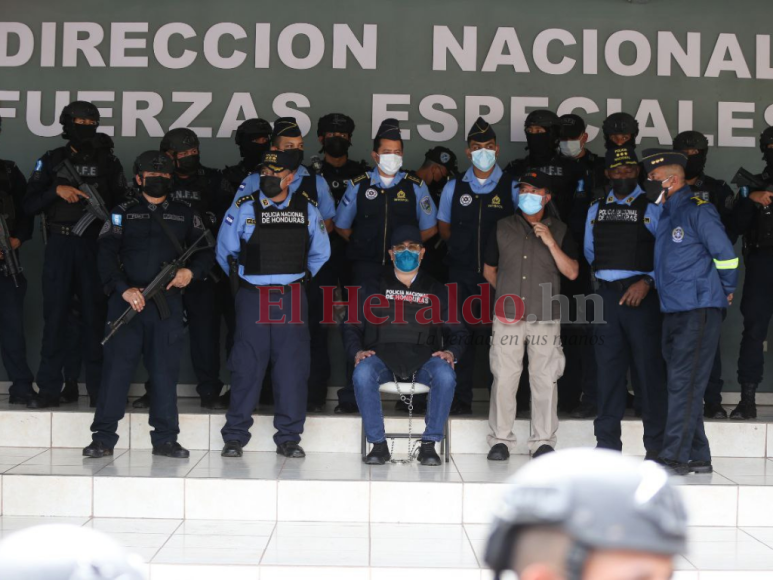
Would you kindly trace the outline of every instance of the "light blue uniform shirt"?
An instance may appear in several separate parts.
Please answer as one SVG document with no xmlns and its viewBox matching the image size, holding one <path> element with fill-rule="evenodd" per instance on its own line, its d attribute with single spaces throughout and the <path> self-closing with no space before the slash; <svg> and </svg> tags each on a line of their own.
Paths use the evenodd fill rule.
<svg viewBox="0 0 773 580">
<path fill-rule="evenodd" d="M 252 235 L 255 225 L 245 223 L 249 219 L 255 220 L 254 200 L 243 201 L 238 208 L 235 202 L 252 193 L 257 199 L 257 203 L 273 205 L 280 209 L 286 208 L 292 199 L 292 193 L 282 202 L 277 204 L 259 192 L 260 175 L 249 175 L 242 184 L 233 203 L 227 212 L 219 231 L 216 249 L 216 258 L 222 269 L 229 274 L 228 256 L 233 256 L 238 259 L 242 240 L 248 241 Z M 308 209 L 309 248 L 307 266 L 313 277 L 330 257 L 330 246 L 329 239 L 321 213 L 310 202 Z M 276 275 L 244 275 L 244 267 L 239 264 L 239 276 L 249 283 L 257 286 L 276 285 L 286 285 L 303 277 L 305 272 Z"/>
<path fill-rule="evenodd" d="M 588 262 L 592 267 L 595 256 L 593 233 L 593 225 L 598 214 L 600 202 L 591 205 L 588 212 L 584 240 L 584 254 Z M 595 272 L 596 279 L 612 282 L 644 274 L 654 277 L 654 272 L 643 272 L 623 270 L 613 270 L 599 270 Z M 645 216 L 649 221 L 644 224 L 647 230 L 655 236 L 660 216 L 663 210 L 663 206 L 652 203 L 648 205 L 645 211 Z M 644 193 L 641 187 L 637 185 L 636 189 L 631 194 L 622 200 L 618 199 L 611 191 L 608 195 L 605 202 L 630 206 L 636 198 Z"/>
<path fill-rule="evenodd" d="M 318 204 L 317 209 L 322 216 L 323 220 L 328 220 L 334 218 L 336 211 L 335 202 L 329 188 L 327 181 L 319 175 L 315 175 Z M 301 165 L 297 170 L 294 178 L 289 188 L 290 195 L 295 193 L 300 185 L 301 181 L 310 174 L 308 170 L 305 166 Z"/>
<path fill-rule="evenodd" d="M 491 174 L 482 185 L 475 175 L 473 167 L 469 168 L 462 177 L 462 181 L 469 182 L 471 189 L 474 193 L 482 195 L 489 194 L 495 189 L 503 175 L 502 169 L 496 164 Z M 441 196 L 437 219 L 446 223 L 451 223 L 451 218 L 453 197 L 456 184 L 456 179 L 450 181 L 444 186 Z M 518 200 L 519 190 L 517 180 L 514 180 L 512 187 L 512 198 L 515 209 L 518 207 Z"/>
<path fill-rule="evenodd" d="M 437 208 L 426 185 L 422 182 L 421 186 L 412 182 L 416 199 L 416 211 L 419 229 L 423 231 L 437 226 Z M 356 217 L 357 211 L 357 193 L 360 188 L 360 183 L 352 186 L 351 181 L 336 211 L 334 220 L 336 227 L 343 229 L 350 229 Z M 391 185 L 387 186 L 381 180 L 381 176 L 377 169 L 368 172 L 370 179 L 370 185 L 386 189 L 390 188 L 398 184 L 405 176 L 407 172 L 401 171 L 397 172 Z"/>
</svg>

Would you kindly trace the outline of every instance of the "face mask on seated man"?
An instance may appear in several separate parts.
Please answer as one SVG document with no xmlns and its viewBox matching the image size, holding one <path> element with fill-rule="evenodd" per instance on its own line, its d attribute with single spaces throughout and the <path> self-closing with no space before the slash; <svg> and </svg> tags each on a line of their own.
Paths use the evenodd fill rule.
<svg viewBox="0 0 773 580">
<path fill-rule="evenodd" d="M 443 440 L 443 429 L 448 416 L 456 384 L 454 364 L 463 351 L 467 330 L 462 324 L 447 325 L 445 321 L 459 318 L 449 316 L 449 306 L 446 288 L 420 269 L 425 251 L 418 226 L 400 226 L 392 233 L 389 253 L 394 267 L 384 272 L 377 286 L 362 289 L 358 296 L 356 324 L 351 314 L 343 327 L 345 348 L 355 363 L 353 383 L 367 438 L 374 447 L 364 461 L 369 464 L 383 464 L 391 458 L 385 436 L 379 386 L 394 381 L 427 385 L 430 389 L 428 419 L 418 458 L 423 465 L 441 465 L 433 444 Z"/>
</svg>

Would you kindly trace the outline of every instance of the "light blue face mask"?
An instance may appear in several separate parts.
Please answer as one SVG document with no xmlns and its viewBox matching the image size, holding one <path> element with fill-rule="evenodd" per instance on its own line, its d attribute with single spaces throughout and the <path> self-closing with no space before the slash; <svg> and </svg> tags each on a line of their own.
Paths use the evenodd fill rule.
<svg viewBox="0 0 773 580">
<path fill-rule="evenodd" d="M 488 149 L 480 149 L 472 152 L 472 162 L 475 168 L 479 169 L 481 171 L 486 172 L 493 168 L 493 167 L 496 162 L 496 156 L 495 151 Z"/>
<path fill-rule="evenodd" d="M 420 251 L 405 250 L 394 253 L 394 259 L 395 267 L 400 271 L 405 273 L 414 271 L 419 267 L 420 259 Z"/>
<path fill-rule="evenodd" d="M 528 215 L 536 215 L 542 208 L 542 196 L 530 193 L 520 193 L 518 200 L 518 205 L 522 212 Z"/>
</svg>

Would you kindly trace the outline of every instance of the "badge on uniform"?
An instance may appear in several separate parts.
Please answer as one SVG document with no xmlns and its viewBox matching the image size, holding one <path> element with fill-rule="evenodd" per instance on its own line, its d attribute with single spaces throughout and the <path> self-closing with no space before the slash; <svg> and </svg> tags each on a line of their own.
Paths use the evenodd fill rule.
<svg viewBox="0 0 773 580">
<path fill-rule="evenodd" d="M 111 225 L 109 222 L 105 222 L 99 233 L 99 236 L 101 236 L 108 233 L 111 229 Z"/>
<path fill-rule="evenodd" d="M 325 233 L 326 229 L 323 219 L 322 221 L 320 218 L 319 223 L 320 231 L 323 233 Z"/>
<path fill-rule="evenodd" d="M 430 215 L 431 213 L 431 205 L 429 196 L 424 196 L 420 201 L 420 206 L 422 210 L 425 214 Z"/>
<path fill-rule="evenodd" d="M 683 241 L 684 237 L 684 231 L 681 227 L 677 227 L 673 229 L 672 234 L 672 241 L 676 243 L 680 243 Z"/>
<path fill-rule="evenodd" d="M 378 196 L 378 192 L 374 189 L 370 188 L 365 192 L 365 196 L 367 200 L 374 200 Z"/>
<path fill-rule="evenodd" d="M 225 220 L 225 222 L 229 225 L 233 224 L 234 220 L 234 218 L 231 214 L 227 214 Z"/>
<path fill-rule="evenodd" d="M 121 226 L 122 224 L 122 215 L 120 214 L 112 214 L 112 223 L 116 226 Z"/>
<path fill-rule="evenodd" d="M 261 201 L 263 207 L 268 207 L 270 202 L 269 201 L 268 199 L 263 198 Z"/>
<path fill-rule="evenodd" d="M 472 196 L 468 194 L 463 194 L 460 198 L 460 204 L 465 207 L 470 205 L 472 202 Z"/>
<path fill-rule="evenodd" d="M 241 184 L 240 185 L 238 189 L 239 189 L 239 191 L 246 189 L 245 188 L 245 184 L 243 183 Z"/>
</svg>

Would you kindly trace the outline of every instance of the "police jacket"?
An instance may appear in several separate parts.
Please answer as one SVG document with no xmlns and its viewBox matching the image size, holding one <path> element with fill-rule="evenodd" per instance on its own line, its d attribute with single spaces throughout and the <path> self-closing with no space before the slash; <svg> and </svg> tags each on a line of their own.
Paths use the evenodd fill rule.
<svg viewBox="0 0 773 580">
<path fill-rule="evenodd" d="M 65 226 L 75 225 L 86 210 L 83 202 L 69 203 L 57 195 L 56 190 L 59 185 L 75 186 L 63 172 L 56 169 L 65 158 L 69 159 L 84 181 L 90 185 L 95 185 L 107 208 L 116 206 L 128 197 L 129 192 L 121 163 L 112 153 L 111 149 L 104 147 L 78 153 L 69 145 L 46 152 L 38 161 L 28 183 L 27 193 L 24 199 L 23 208 L 26 213 L 32 215 L 44 212 L 48 226 L 56 225 Z M 86 231 L 83 237 L 97 238 L 102 224 L 97 219 Z"/>
<path fill-rule="evenodd" d="M 718 212 L 712 204 L 693 197 L 689 186 L 685 186 L 667 199 L 658 224 L 655 247 L 655 279 L 660 299 L 661 311 L 668 313 L 686 311 L 702 308 L 727 308 L 727 295 L 734 293 L 737 283 L 737 273 L 738 259 L 721 223 Z"/>
<path fill-rule="evenodd" d="M 164 265 L 179 257 L 179 252 L 156 218 L 160 217 L 181 247 L 186 248 L 195 242 L 205 231 L 203 220 L 196 211 L 184 204 L 168 200 L 159 205 L 151 204 L 143 195 L 116 206 L 111 213 L 111 221 L 104 224 L 99 236 L 97 260 L 100 277 L 107 293 L 117 292 L 121 294 L 131 287 L 143 288 L 155 278 Z M 214 253 L 211 249 L 194 253 L 186 267 L 192 271 L 194 281 L 203 279 L 214 263 Z M 168 293 L 176 293 L 173 287 Z"/>
<path fill-rule="evenodd" d="M 200 166 L 192 176 L 182 178 L 178 174 L 173 175 L 173 184 L 169 199 L 173 201 L 182 202 L 188 205 L 197 211 L 203 219 L 205 224 L 212 232 L 216 233 L 226 211 L 234 198 L 234 190 L 219 170 L 211 168 Z"/>
<path fill-rule="evenodd" d="M 34 218 L 23 211 L 22 206 L 27 187 L 25 178 L 14 162 L 10 161 L 0 160 L 0 214 L 5 215 L 11 236 L 25 242 L 31 238 L 34 226 Z"/>
<path fill-rule="evenodd" d="M 467 331 L 459 318 L 460 309 L 449 303 L 447 288 L 420 269 L 409 288 L 396 278 L 394 269 L 388 269 L 377 285 L 362 287 L 358 293 L 349 293 L 350 307 L 356 309 L 356 318 L 351 309 L 342 326 L 344 347 L 351 361 L 360 350 L 374 350 L 381 360 L 400 378 L 408 378 L 425 363 L 435 351 L 449 350 L 458 361 L 464 350 Z M 370 296 L 370 306 L 366 317 L 365 303 Z M 375 295 L 383 297 L 378 301 Z"/>
</svg>

